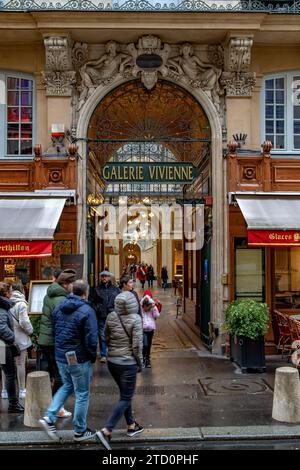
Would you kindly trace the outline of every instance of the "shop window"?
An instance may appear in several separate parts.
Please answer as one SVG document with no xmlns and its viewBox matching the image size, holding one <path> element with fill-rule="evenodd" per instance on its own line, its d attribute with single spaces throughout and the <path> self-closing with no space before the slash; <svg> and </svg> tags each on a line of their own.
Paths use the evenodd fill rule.
<svg viewBox="0 0 300 470">
<path fill-rule="evenodd" d="M 300 248 L 277 248 L 274 250 L 275 262 L 275 308 L 300 308 Z"/>
<path fill-rule="evenodd" d="M 259 301 L 264 301 L 265 297 L 264 278 L 265 280 L 264 265 L 264 249 L 258 248 L 259 249 L 252 248 L 248 248 L 247 243 L 247 239 L 239 239 L 241 238 L 235 240 L 235 298 L 237 299 L 250 298 Z"/>
<path fill-rule="evenodd" d="M 31 77 L 14 73 L 4 72 L 0 73 L 0 121 L 2 132 L 0 143 L 0 157 L 21 157 L 32 156 L 33 154 L 34 95 L 34 82 Z"/>
<path fill-rule="evenodd" d="M 299 152 L 300 148 L 300 73 L 284 73 L 265 77 L 263 91 L 263 139 L 272 141 L 273 146 L 273 152 L 278 153 L 283 151 L 290 152 Z"/>
</svg>

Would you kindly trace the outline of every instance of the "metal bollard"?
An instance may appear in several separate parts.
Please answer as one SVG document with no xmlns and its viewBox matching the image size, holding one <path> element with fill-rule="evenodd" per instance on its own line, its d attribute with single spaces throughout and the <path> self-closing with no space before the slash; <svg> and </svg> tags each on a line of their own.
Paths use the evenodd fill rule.
<svg viewBox="0 0 300 470">
<path fill-rule="evenodd" d="M 272 418 L 278 421 L 292 423 L 300 422 L 300 387 L 299 374 L 297 369 L 292 367 L 281 367 L 276 369 L 273 402 Z"/>
<path fill-rule="evenodd" d="M 24 415 L 24 425 L 31 427 L 39 427 L 38 421 L 44 414 L 51 402 L 52 398 L 51 386 L 49 373 L 42 371 L 36 371 L 30 373 L 27 375 L 26 386 L 25 408 Z"/>
</svg>

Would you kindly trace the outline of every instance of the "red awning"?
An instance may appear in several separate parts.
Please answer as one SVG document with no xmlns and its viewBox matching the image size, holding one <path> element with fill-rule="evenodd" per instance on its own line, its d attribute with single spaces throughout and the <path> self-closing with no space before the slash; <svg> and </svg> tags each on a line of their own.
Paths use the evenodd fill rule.
<svg viewBox="0 0 300 470">
<path fill-rule="evenodd" d="M 292 230 L 286 230 L 288 231 L 280 230 L 248 230 L 248 246 L 260 246 L 277 247 L 281 247 L 300 246 L 300 231 Z"/>
<path fill-rule="evenodd" d="M 6 241 L 0 240 L 0 258 L 36 258 L 50 256 L 52 255 L 52 240 L 40 241 L 16 241 L 10 240 Z"/>
</svg>

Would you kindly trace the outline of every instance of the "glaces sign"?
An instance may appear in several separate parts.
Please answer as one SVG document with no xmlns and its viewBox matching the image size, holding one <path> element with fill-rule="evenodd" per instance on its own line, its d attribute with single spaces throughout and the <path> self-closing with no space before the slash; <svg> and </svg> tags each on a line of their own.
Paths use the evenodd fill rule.
<svg viewBox="0 0 300 470">
<path fill-rule="evenodd" d="M 165 183 L 188 184 L 192 183 L 196 176 L 196 167 L 191 163 L 184 162 L 164 163 L 141 163 L 135 162 L 133 163 L 109 163 L 104 166 L 102 170 L 102 178 L 108 183 Z"/>
</svg>

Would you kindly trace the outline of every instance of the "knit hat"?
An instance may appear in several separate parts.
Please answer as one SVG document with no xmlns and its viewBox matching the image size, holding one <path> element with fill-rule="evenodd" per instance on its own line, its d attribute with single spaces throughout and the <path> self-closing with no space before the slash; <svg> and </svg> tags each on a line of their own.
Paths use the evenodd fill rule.
<svg viewBox="0 0 300 470">
<path fill-rule="evenodd" d="M 67 284 L 75 282 L 77 277 L 76 275 L 76 271 L 72 269 L 65 269 L 59 276 L 57 279 L 57 283 L 61 285 L 65 283 L 67 283 Z"/>
<path fill-rule="evenodd" d="M 143 303 L 146 301 L 147 304 L 153 306 L 155 305 L 155 301 L 148 295 L 145 295 L 141 300 L 141 304 L 143 307 Z"/>
</svg>

